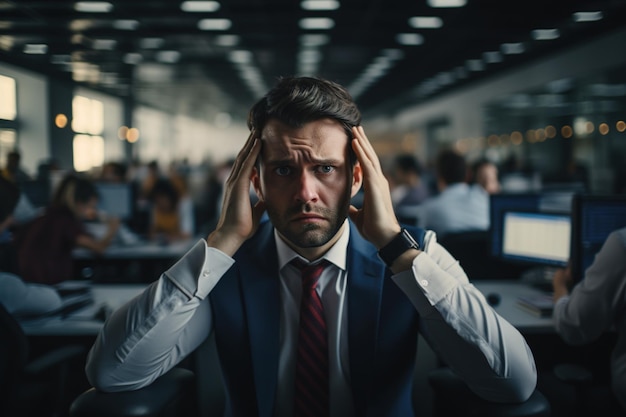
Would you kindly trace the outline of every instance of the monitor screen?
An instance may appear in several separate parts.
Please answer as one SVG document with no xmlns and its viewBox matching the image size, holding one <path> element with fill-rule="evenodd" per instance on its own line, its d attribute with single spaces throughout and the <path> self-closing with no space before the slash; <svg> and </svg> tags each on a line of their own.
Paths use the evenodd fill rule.
<svg viewBox="0 0 626 417">
<path fill-rule="evenodd" d="M 626 226 L 626 195 L 588 195 L 582 194 L 574 196 L 572 207 L 572 248 L 571 265 L 574 282 L 579 282 L 584 276 L 585 270 L 592 264 L 596 254 L 600 249 L 611 232 Z"/>
<path fill-rule="evenodd" d="M 553 213 L 534 211 L 508 211 L 503 214 L 502 235 L 502 258 L 514 261 L 538 265 L 566 266 L 569 259 L 571 235 L 571 220 L 569 214 Z"/>
<path fill-rule="evenodd" d="M 492 256 L 496 258 L 501 258 L 502 252 L 502 222 L 504 212 L 512 210 L 534 211 L 538 209 L 541 199 L 541 195 L 537 193 L 501 193 L 490 195 L 490 250 Z"/>
<path fill-rule="evenodd" d="M 99 195 L 99 202 L 98 209 L 109 215 L 117 217 L 123 220 L 128 220 L 132 217 L 133 211 L 133 188 L 131 184 L 125 183 L 117 183 L 97 182 L 96 185 Z"/>
</svg>

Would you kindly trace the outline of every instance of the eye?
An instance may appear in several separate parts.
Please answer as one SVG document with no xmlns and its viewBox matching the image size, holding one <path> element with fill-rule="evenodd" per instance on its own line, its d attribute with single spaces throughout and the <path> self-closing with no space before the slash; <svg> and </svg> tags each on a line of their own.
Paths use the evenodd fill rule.
<svg viewBox="0 0 626 417">
<path fill-rule="evenodd" d="M 335 169 L 335 167 L 330 165 L 322 165 L 318 167 L 318 171 L 321 173 L 327 174 L 333 172 Z"/>
<path fill-rule="evenodd" d="M 291 172 L 291 168 L 287 166 L 280 166 L 275 169 L 275 173 L 280 176 L 286 176 L 290 174 Z"/>
</svg>

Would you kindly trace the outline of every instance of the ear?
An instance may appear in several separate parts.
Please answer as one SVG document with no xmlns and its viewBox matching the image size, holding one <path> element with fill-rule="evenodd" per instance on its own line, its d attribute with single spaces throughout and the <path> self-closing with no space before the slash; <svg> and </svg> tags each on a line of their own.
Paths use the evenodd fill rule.
<svg viewBox="0 0 626 417">
<path fill-rule="evenodd" d="M 362 167 L 361 167 L 359 162 L 357 161 L 353 168 L 352 179 L 351 193 L 351 197 L 353 197 L 357 194 L 361 187 L 363 180 L 363 172 Z"/>
<path fill-rule="evenodd" d="M 252 168 L 252 172 L 250 178 L 255 191 L 260 201 L 264 201 L 264 198 L 261 183 L 259 168 L 256 166 Z"/>
</svg>

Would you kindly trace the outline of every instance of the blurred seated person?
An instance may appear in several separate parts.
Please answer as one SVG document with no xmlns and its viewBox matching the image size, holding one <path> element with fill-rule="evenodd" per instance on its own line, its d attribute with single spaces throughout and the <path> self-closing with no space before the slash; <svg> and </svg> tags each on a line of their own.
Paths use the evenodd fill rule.
<svg viewBox="0 0 626 417">
<path fill-rule="evenodd" d="M 194 224 L 193 219 L 192 201 L 189 197 L 181 195 L 172 182 L 168 179 L 159 179 L 154 184 L 150 194 L 151 210 L 150 229 L 149 234 L 150 238 L 164 243 L 179 240 L 190 238 L 192 236 Z"/>
<path fill-rule="evenodd" d="M 57 291 L 50 286 L 39 284 L 32 284 L 26 283 L 16 275 L 7 270 L 4 262 L 0 262 L 0 302 L 9 313 L 17 317 L 44 314 L 58 309 L 61 305 L 61 299 Z M 10 236 L 8 229 L 12 222 L 12 214 L 18 202 L 20 193 L 18 188 L 14 184 L 10 183 L 2 177 L 0 181 L 0 236 Z M 13 251 L 7 251 L 8 247 L 3 244 L 0 248 L 0 258 L 4 259 L 4 255 L 14 256 Z"/>
<path fill-rule="evenodd" d="M 15 150 L 8 153 L 7 155 L 5 167 L 0 172 L 2 176 L 8 180 L 18 184 L 21 182 L 26 181 L 31 179 L 29 175 L 21 168 L 21 154 L 16 150 Z"/>
<path fill-rule="evenodd" d="M 488 159 L 480 159 L 472 165 L 472 182 L 482 186 L 489 194 L 498 194 L 501 190 L 499 178 L 498 166 Z"/>
<path fill-rule="evenodd" d="M 395 207 L 414 206 L 423 202 L 429 196 L 428 189 L 421 180 L 422 172 L 421 166 L 417 158 L 410 154 L 400 154 L 395 157 L 391 172 L 391 181 L 394 185 L 392 192 L 392 199 Z"/>
<path fill-rule="evenodd" d="M 553 319 L 557 333 L 567 343 L 573 345 L 582 345 L 595 341 L 604 333 L 612 329 L 617 332 L 617 341 L 611 356 L 611 386 L 615 400 L 626 414 L 626 227 L 611 232 L 589 268 L 584 272 L 584 278 L 571 289 L 572 277 L 570 268 L 558 269 L 553 278 L 554 302 Z"/>
<path fill-rule="evenodd" d="M 119 162 L 111 161 L 103 164 L 102 171 L 100 177 L 101 181 L 118 183 L 122 183 L 127 181 L 127 168 L 125 164 Z"/>
<path fill-rule="evenodd" d="M 85 230 L 84 220 L 94 220 L 97 216 L 98 193 L 95 186 L 90 180 L 75 174 L 69 174 L 63 178 L 54 194 L 51 204 L 46 209 L 44 213 L 22 229 L 17 237 L 18 260 L 19 272 L 25 281 L 52 284 L 73 278 L 73 265 L 72 250 L 77 247 L 82 247 L 101 254 L 110 244 L 116 234 L 120 224 L 119 218 L 112 218 L 108 220 L 108 230 L 104 237 L 96 239 Z"/>
<path fill-rule="evenodd" d="M 435 164 L 439 194 L 429 198 L 417 207 L 417 218 L 418 226 L 435 231 L 439 236 L 460 232 L 485 230 L 489 229 L 489 194 L 479 185 L 471 185 L 467 183 L 467 165 L 464 157 L 451 149 L 444 149 L 438 154 Z"/>
</svg>

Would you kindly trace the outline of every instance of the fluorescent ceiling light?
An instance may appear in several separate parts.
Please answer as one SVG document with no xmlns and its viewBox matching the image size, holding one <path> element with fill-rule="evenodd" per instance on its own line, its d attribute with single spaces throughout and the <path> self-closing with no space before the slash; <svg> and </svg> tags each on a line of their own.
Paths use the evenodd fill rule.
<svg viewBox="0 0 626 417">
<path fill-rule="evenodd" d="M 216 37 L 215 42 L 216 45 L 224 47 L 232 47 L 237 45 L 240 41 L 240 37 L 236 35 L 220 35 Z"/>
<path fill-rule="evenodd" d="M 93 48 L 97 50 L 113 50 L 118 42 L 116 40 L 108 39 L 97 39 L 93 41 Z"/>
<path fill-rule="evenodd" d="M 382 51 L 382 55 L 392 60 L 398 60 L 403 58 L 404 57 L 404 53 L 401 49 L 393 48 L 389 48 L 387 49 L 383 49 Z"/>
<path fill-rule="evenodd" d="M 421 45 L 423 42 L 423 36 L 419 34 L 413 33 L 400 33 L 396 35 L 396 41 L 401 44 L 404 45 L 410 46 Z"/>
<path fill-rule="evenodd" d="M 305 34 L 300 36 L 300 43 L 302 46 L 313 47 L 320 46 L 324 45 L 328 43 L 330 39 L 328 35 L 322 34 Z"/>
<path fill-rule="evenodd" d="M 157 59 L 159 62 L 168 63 L 175 63 L 179 61 L 181 56 L 181 54 L 179 51 L 175 51 L 171 50 L 172 51 L 161 51 L 157 53 Z"/>
<path fill-rule="evenodd" d="M 438 28 L 442 27 L 443 23 L 442 19 L 438 17 L 434 16 L 430 17 L 422 16 L 416 16 L 408 19 L 408 24 L 412 27 L 418 29 L 431 29 Z"/>
<path fill-rule="evenodd" d="M 241 64 L 248 64 L 252 62 L 252 54 L 250 51 L 246 50 L 236 50 L 229 53 L 228 58 L 232 63 Z"/>
<path fill-rule="evenodd" d="M 180 7 L 182 11 L 189 12 L 214 12 L 220 9 L 220 3 L 216 1 L 183 1 Z"/>
<path fill-rule="evenodd" d="M 449 8 L 462 7 L 466 5 L 466 0 L 428 0 L 428 4 L 430 7 L 439 8 Z"/>
<path fill-rule="evenodd" d="M 27 54 L 44 54 L 47 52 L 48 46 L 45 44 L 25 44 L 24 47 L 23 52 Z"/>
<path fill-rule="evenodd" d="M 304 64 L 313 64 L 318 63 L 321 59 L 322 55 L 321 54 L 318 50 L 311 49 L 309 50 L 304 50 L 299 52 L 297 58 L 299 63 Z"/>
<path fill-rule="evenodd" d="M 77 2 L 74 7 L 75 10 L 79 12 L 92 13 L 106 13 L 110 12 L 113 8 L 113 4 L 108 2 L 104 2 L 94 1 L 92 2 L 85 1 L 81 2 Z"/>
<path fill-rule="evenodd" d="M 198 28 L 201 30 L 208 30 L 206 31 L 215 30 L 228 30 L 232 25 L 231 20 L 227 19 L 203 19 L 198 22 Z"/>
<path fill-rule="evenodd" d="M 603 13 L 600 11 L 596 11 L 594 12 L 577 12 L 573 14 L 573 20 L 576 22 L 589 22 L 598 21 L 602 19 L 603 19 Z"/>
<path fill-rule="evenodd" d="M 139 64 L 143 59 L 142 55 L 138 53 L 128 53 L 124 55 L 123 62 L 127 64 L 134 65 Z"/>
<path fill-rule="evenodd" d="M 502 44 L 500 50 L 501 48 L 502 53 L 509 55 L 516 54 L 520 54 L 524 53 L 525 49 L 524 44 L 522 43 L 505 43 L 503 44 Z"/>
<path fill-rule="evenodd" d="M 140 40 L 140 47 L 144 49 L 157 49 L 161 47 L 164 43 L 165 42 L 163 38 L 144 38 Z"/>
<path fill-rule="evenodd" d="M 113 26 L 115 29 L 122 30 L 135 30 L 137 29 L 139 25 L 139 21 L 138 20 L 128 19 L 121 19 L 113 21 Z"/>
<path fill-rule="evenodd" d="M 552 40 L 556 39 L 560 37 L 560 33 L 558 29 L 538 29 L 532 31 L 532 35 L 533 39 L 538 40 Z"/>
<path fill-rule="evenodd" d="M 491 51 L 483 53 L 483 57 L 484 61 L 489 64 L 502 62 L 503 58 L 501 53 L 497 51 Z"/>
<path fill-rule="evenodd" d="M 338 9 L 340 5 L 339 1 L 333 0 L 303 0 L 301 4 L 301 8 L 305 10 L 334 10 Z"/>
<path fill-rule="evenodd" d="M 314 29 L 327 30 L 333 28 L 335 23 L 333 19 L 327 18 L 304 18 L 299 21 L 300 28 L 305 29 L 310 29 L 308 30 Z"/>
<path fill-rule="evenodd" d="M 475 72 L 479 71 L 483 71 L 485 68 L 483 61 L 478 59 L 474 59 L 466 61 L 467 68 L 471 71 L 475 71 Z"/>
</svg>

